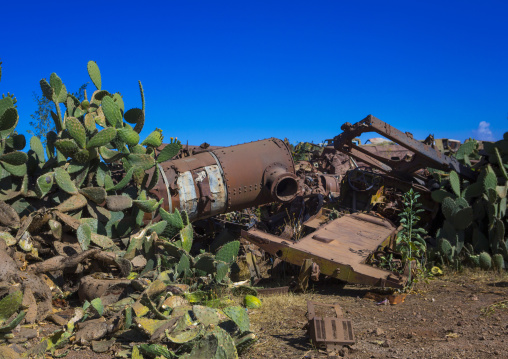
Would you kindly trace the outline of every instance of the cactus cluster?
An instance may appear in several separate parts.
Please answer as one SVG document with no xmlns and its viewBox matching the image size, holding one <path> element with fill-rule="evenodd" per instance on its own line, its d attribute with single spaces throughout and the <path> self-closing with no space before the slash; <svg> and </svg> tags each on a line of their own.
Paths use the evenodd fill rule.
<svg viewBox="0 0 508 359">
<path fill-rule="evenodd" d="M 232 314 L 238 309 L 222 311 L 199 305 L 214 299 L 210 292 L 214 287 L 225 288 L 230 281 L 229 275 L 238 255 L 240 245 L 238 241 L 226 243 L 213 253 L 190 254 L 193 243 L 193 228 L 185 212 L 169 213 L 163 209 L 163 202 L 150 197 L 149 192 L 160 178 L 156 164 L 173 159 L 183 146 L 174 138 L 160 151 L 155 151 L 163 142 L 162 131 L 158 128 L 141 141 L 139 134 L 144 126 L 145 108 L 143 89 L 139 82 L 142 107 L 126 110 L 121 94 L 103 90 L 100 71 L 96 63 L 90 60 L 87 67 L 90 78 L 97 89 L 82 101 L 68 93 L 62 81 L 55 73 L 40 82 L 43 95 L 54 103 L 55 109 L 52 113 L 57 132 L 49 132 L 44 145 L 39 137 L 31 137 L 28 151 L 22 152 L 26 145 L 25 137 L 15 132 L 18 119 L 15 97 L 8 95 L 0 99 L 0 240 L 31 262 L 27 271 L 20 273 L 20 278 L 28 276 L 33 280 L 19 283 L 19 288 L 0 299 L 0 342 L 12 337 L 12 329 L 24 320 L 28 324 L 44 320 L 52 311 L 52 291 L 58 291 L 59 297 L 64 295 L 57 285 L 44 284 L 47 297 L 31 294 L 29 286 L 35 279 L 35 273 L 50 271 L 64 263 L 61 268 L 75 270 L 80 263 L 67 264 L 78 257 L 100 258 L 96 263 L 86 262 L 87 272 L 77 272 L 82 283 L 101 267 L 116 268 L 117 275 L 122 277 L 109 293 L 92 295 L 81 310 L 81 316 L 71 319 L 67 325 L 30 350 L 30 354 L 39 355 L 63 346 L 73 334 L 81 344 L 88 340 L 73 323 L 87 324 L 87 317 L 115 321 L 114 330 L 135 328 L 148 337 L 150 344 L 135 346 L 131 354 L 133 358 L 143 355 L 173 358 L 175 352 L 210 353 L 210 358 L 237 358 L 236 340 L 245 349 L 256 337 L 248 331 L 248 315 Z M 58 250 L 70 243 L 78 254 L 74 257 Z M 232 320 L 240 328 L 228 332 L 220 327 Z M 145 223 L 146 212 L 163 219 L 155 223 Z M 90 331 L 91 336 L 112 334 L 108 326 L 102 331 Z M 133 296 L 118 298 L 113 295 L 123 290 Z M 27 299 L 33 299 L 28 310 L 20 310 Z M 111 304 L 112 298 L 121 299 Z"/>
<path fill-rule="evenodd" d="M 479 160 L 473 168 L 478 174 L 476 181 L 470 181 L 462 180 L 456 172 L 452 171 L 448 174 L 437 171 L 433 171 L 434 178 L 441 184 L 441 188 L 432 192 L 432 198 L 441 204 L 441 209 L 444 219 L 443 225 L 437 232 L 438 245 L 437 258 L 443 262 L 459 264 L 465 258 L 470 264 L 487 269 L 493 268 L 491 256 L 496 258 L 496 268 L 505 268 L 504 262 L 508 260 L 508 253 L 506 233 L 505 229 L 508 219 L 506 215 L 507 207 L 508 177 L 506 171 L 508 167 L 508 133 L 504 133 L 504 139 L 493 143 L 483 142 L 483 150 L 477 141 L 469 140 L 460 147 L 456 154 L 456 158 L 464 164 L 471 165 L 471 160 Z"/>
</svg>

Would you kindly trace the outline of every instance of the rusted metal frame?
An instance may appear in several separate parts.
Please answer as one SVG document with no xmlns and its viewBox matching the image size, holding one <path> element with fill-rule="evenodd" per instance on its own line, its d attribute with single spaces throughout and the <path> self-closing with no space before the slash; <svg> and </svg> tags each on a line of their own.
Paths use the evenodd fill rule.
<svg viewBox="0 0 508 359">
<path fill-rule="evenodd" d="M 384 165 L 383 167 L 387 169 L 391 169 L 385 172 L 390 172 L 394 170 L 396 168 L 400 161 L 395 161 L 376 154 L 367 150 L 365 148 L 352 144 L 351 147 L 352 150 L 358 151 L 364 154 L 365 156 L 370 157 L 375 160 L 383 164 Z"/>
<path fill-rule="evenodd" d="M 367 164 L 371 167 L 376 168 L 384 172 L 389 173 L 392 171 L 392 168 L 378 160 L 372 157 L 370 153 L 367 154 L 359 151 L 358 149 L 351 147 L 347 147 L 347 151 L 342 151 L 342 152 L 347 154 L 356 159 Z"/>
<path fill-rule="evenodd" d="M 405 280 L 401 277 L 397 278 L 393 273 L 364 264 L 355 264 L 355 268 L 351 265 L 335 262 L 321 257 L 313 253 L 303 250 L 293 248 L 290 243 L 283 241 L 277 244 L 278 237 L 255 229 L 247 231 L 241 230 L 242 237 L 257 245 L 266 251 L 272 254 L 277 255 L 284 261 L 297 265 L 301 265 L 305 259 L 311 259 L 320 266 L 321 273 L 348 282 L 383 287 L 404 288 Z M 363 273 L 363 267 L 368 267 L 370 271 L 379 272 L 379 278 Z"/>
<path fill-rule="evenodd" d="M 351 143 L 352 139 L 365 132 L 376 132 L 413 152 L 419 157 L 424 160 L 428 167 L 444 170 L 448 170 L 453 169 L 458 173 L 470 179 L 475 179 L 476 177 L 473 171 L 459 162 L 454 158 L 445 155 L 428 145 L 416 140 L 404 133 L 388 124 L 373 116 L 369 115 L 364 119 L 353 125 L 346 123 L 341 128 L 344 132 L 338 135 L 334 140 L 335 147 L 339 150 L 342 145 Z"/>
</svg>

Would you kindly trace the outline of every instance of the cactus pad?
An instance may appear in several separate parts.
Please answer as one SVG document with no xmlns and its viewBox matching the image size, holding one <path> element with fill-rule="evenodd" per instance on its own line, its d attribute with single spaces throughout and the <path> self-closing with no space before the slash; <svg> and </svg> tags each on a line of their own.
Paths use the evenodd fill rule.
<svg viewBox="0 0 508 359">
<path fill-rule="evenodd" d="M 27 162 L 28 158 L 27 154 L 23 152 L 15 151 L 17 152 L 12 152 L 6 153 L 0 156 L 0 161 L 3 162 L 13 165 L 21 165 Z"/>
<path fill-rule="evenodd" d="M 115 138 L 117 134 L 117 130 L 116 129 L 111 127 L 107 127 L 99 132 L 90 139 L 87 144 L 87 148 L 90 149 L 90 148 L 103 146 L 109 143 Z"/>
<path fill-rule="evenodd" d="M 96 62 L 94 61 L 89 61 L 87 65 L 87 68 L 89 76 L 92 81 L 98 90 L 101 90 L 101 76 L 100 71 Z"/>
<path fill-rule="evenodd" d="M 485 270 L 489 270 L 492 266 L 492 261 L 491 257 L 488 253 L 484 252 L 482 252 L 479 257 L 479 264 L 481 268 Z"/>
<path fill-rule="evenodd" d="M 244 332 L 249 331 L 250 325 L 249 318 L 246 309 L 238 306 L 234 306 L 232 307 L 227 307 L 223 309 L 223 312 L 237 325 L 240 330 L 240 332 Z"/>
<path fill-rule="evenodd" d="M 106 197 L 106 205 L 109 210 L 114 211 L 122 211 L 131 207 L 133 202 L 131 198 L 127 196 L 119 195 L 115 195 L 111 196 Z"/>
<path fill-rule="evenodd" d="M 118 105 L 113 99 L 112 97 L 106 96 L 102 99 L 102 109 L 107 121 L 111 126 L 115 127 L 117 124 L 122 122 L 122 114 Z"/>
<path fill-rule="evenodd" d="M 84 127 L 79 120 L 73 117 L 68 117 L 65 121 L 65 125 L 67 130 L 71 136 L 81 148 L 84 148 L 86 144 L 86 132 Z"/>
<path fill-rule="evenodd" d="M 14 292 L 9 294 L 0 300 L 0 323 L 4 322 L 12 316 L 19 308 L 22 302 L 23 294 L 20 290 Z"/>
<path fill-rule="evenodd" d="M 227 243 L 220 248 L 219 249 L 216 254 L 216 260 L 225 262 L 225 263 L 229 264 L 233 263 L 236 259 L 237 258 L 240 246 L 240 242 L 238 241 L 233 241 Z"/>
<path fill-rule="evenodd" d="M 64 191 L 70 194 L 76 194 L 79 192 L 78 191 L 74 183 L 71 179 L 69 174 L 64 168 L 60 167 L 55 170 L 54 175 L 55 180 L 58 186 Z"/>
</svg>

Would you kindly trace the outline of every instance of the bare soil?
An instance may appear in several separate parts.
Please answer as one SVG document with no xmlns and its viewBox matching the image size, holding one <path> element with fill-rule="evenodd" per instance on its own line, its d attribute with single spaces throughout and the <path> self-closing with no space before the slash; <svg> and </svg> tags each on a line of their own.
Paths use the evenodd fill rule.
<svg viewBox="0 0 508 359">
<path fill-rule="evenodd" d="M 363 298 L 370 289 L 363 286 L 347 285 L 343 287 L 329 282 L 316 284 L 308 293 L 281 295 L 263 298 L 263 308 L 251 311 L 251 329 L 259 335 L 259 341 L 244 354 L 241 358 L 326 358 L 327 354 L 311 345 L 305 329 L 307 301 L 312 300 L 324 303 L 339 303 L 346 318 L 352 319 L 357 341 L 354 345 L 346 346 L 339 352 L 339 356 L 351 358 L 489 358 L 493 357 L 508 358 L 508 303 L 503 301 L 508 301 L 508 274 L 478 271 L 468 272 L 435 278 L 427 283 L 418 283 L 413 293 L 408 296 L 404 303 L 396 305 L 378 305 L 374 300 Z M 493 304 L 489 313 L 484 312 Z"/>
</svg>

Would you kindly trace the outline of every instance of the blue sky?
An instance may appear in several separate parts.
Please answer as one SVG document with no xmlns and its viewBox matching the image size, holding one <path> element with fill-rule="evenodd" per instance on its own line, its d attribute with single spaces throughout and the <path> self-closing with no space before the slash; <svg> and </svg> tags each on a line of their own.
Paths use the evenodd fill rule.
<svg viewBox="0 0 508 359">
<path fill-rule="evenodd" d="M 230 145 L 271 137 L 288 138 L 292 141 L 320 141 L 335 136 L 344 122 L 356 122 L 371 114 L 404 131 L 410 131 L 419 139 L 429 134 L 462 140 L 471 136 L 498 140 L 508 129 L 508 90 L 507 1 L 189 1 L 144 1 L 71 2 L 9 1 L 2 5 L 0 59 L 3 63 L 0 93 L 12 92 L 17 96 L 20 121 L 17 132 L 26 133 L 30 116 L 36 109 L 31 92 L 39 90 L 39 80 L 56 71 L 71 92 L 89 80 L 86 69 L 87 60 L 96 60 L 101 71 L 103 88 L 123 95 L 126 108 L 141 107 L 137 81 L 142 80 L 146 96 L 147 116 L 142 138 L 158 126 L 166 137 L 175 136 L 192 144 Z"/>
</svg>

